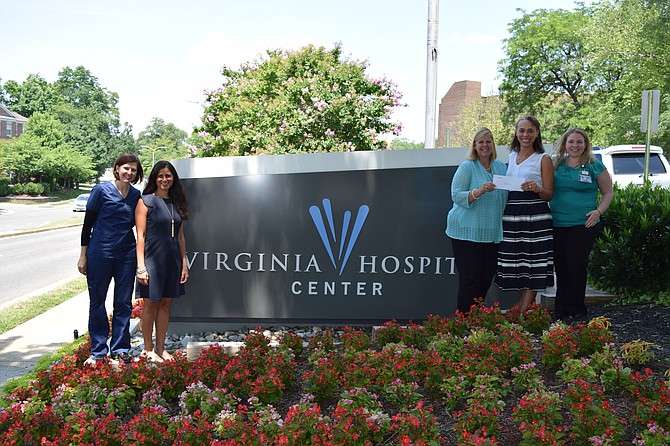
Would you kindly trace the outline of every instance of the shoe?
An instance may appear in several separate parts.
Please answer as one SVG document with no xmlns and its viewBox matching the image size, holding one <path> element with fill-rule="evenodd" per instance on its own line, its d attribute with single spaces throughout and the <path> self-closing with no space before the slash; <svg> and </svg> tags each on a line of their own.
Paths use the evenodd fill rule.
<svg viewBox="0 0 670 446">
<path fill-rule="evenodd" d="M 572 319 L 576 322 L 581 322 L 586 321 L 589 319 L 587 313 L 576 313 L 578 314 L 571 315 Z"/>
<path fill-rule="evenodd" d="M 123 352 L 121 353 L 113 354 L 111 355 L 111 359 L 115 361 L 123 361 L 124 363 L 128 363 L 133 361 L 134 359 L 132 355 L 127 352 Z"/>
<path fill-rule="evenodd" d="M 99 361 L 103 361 L 105 360 L 105 356 L 97 355 L 91 355 L 84 363 L 84 365 L 91 366 L 95 366 Z"/>
<path fill-rule="evenodd" d="M 154 362 L 164 362 L 163 358 L 152 350 L 151 351 L 143 350 L 139 357 L 142 357 L 147 358 L 149 361 Z"/>
</svg>

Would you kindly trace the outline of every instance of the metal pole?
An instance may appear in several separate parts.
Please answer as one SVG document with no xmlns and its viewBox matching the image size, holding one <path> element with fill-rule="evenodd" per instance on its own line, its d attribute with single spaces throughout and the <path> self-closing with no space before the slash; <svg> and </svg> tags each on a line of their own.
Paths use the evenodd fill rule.
<svg viewBox="0 0 670 446">
<path fill-rule="evenodd" d="M 644 167 L 644 181 L 645 185 L 648 182 L 649 170 L 650 146 L 651 142 L 652 115 L 653 97 L 653 92 L 654 91 L 650 90 L 646 93 L 648 94 L 647 113 L 646 138 L 645 156 Z"/>
<path fill-rule="evenodd" d="M 437 52 L 438 32 L 439 0 L 428 0 L 427 62 L 426 89 L 425 123 L 424 148 L 431 148 L 435 147 L 435 131 L 437 84 Z"/>
<path fill-rule="evenodd" d="M 166 147 L 164 146 L 158 146 L 160 147 L 153 148 L 147 145 L 141 145 L 141 148 L 145 148 L 151 150 L 152 152 L 152 169 L 155 164 L 155 152 L 160 149 L 166 149 Z"/>
</svg>

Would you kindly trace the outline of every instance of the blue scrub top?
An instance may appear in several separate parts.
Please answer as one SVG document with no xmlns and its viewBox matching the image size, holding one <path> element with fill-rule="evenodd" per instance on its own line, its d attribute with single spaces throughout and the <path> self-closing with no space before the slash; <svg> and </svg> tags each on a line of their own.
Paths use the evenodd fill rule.
<svg viewBox="0 0 670 446">
<path fill-rule="evenodd" d="M 124 259 L 136 257 L 136 242 L 133 230 L 135 223 L 135 208 L 141 195 L 138 189 L 131 186 L 125 198 L 121 195 L 112 182 L 106 182 L 94 186 L 87 203 L 87 210 L 98 213 L 86 254 L 90 257 L 113 259 Z"/>
</svg>

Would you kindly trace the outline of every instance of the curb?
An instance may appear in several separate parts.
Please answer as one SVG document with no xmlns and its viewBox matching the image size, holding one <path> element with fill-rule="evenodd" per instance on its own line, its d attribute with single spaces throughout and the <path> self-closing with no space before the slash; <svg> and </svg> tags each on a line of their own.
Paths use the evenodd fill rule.
<svg viewBox="0 0 670 446">
<path fill-rule="evenodd" d="M 6 238 L 16 236 L 31 234 L 45 232 L 53 230 L 65 229 L 75 227 L 81 226 L 81 223 L 75 223 L 77 224 L 72 224 L 54 227 L 34 229 L 20 230 L 16 232 L 12 232 L 0 233 L 0 238 Z"/>
</svg>

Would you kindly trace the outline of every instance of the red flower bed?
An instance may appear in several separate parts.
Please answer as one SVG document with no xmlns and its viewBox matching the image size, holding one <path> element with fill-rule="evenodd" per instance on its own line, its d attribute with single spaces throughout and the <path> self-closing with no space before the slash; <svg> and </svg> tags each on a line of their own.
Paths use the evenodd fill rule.
<svg viewBox="0 0 670 446">
<path fill-rule="evenodd" d="M 550 326 L 547 311 L 535 306 L 524 316 L 479 305 L 468 314 L 449 317 L 430 316 L 421 324 L 400 325 L 392 320 L 382 326 L 372 339 L 370 330 L 347 327 L 340 330 L 325 330 L 303 345 L 297 336 L 288 334 L 272 349 L 260 326 L 247 337 L 245 346 L 236 356 L 228 357 L 218 345 L 205 349 L 193 364 L 178 352 L 173 362 L 153 363 L 144 359 L 116 367 L 105 361 L 93 367 L 83 366 L 90 345 L 84 344 L 75 355 L 64 357 L 38 376 L 28 389 L 21 388 L 6 397 L 6 407 L 0 410 L 0 445 L 151 445 L 155 444 L 270 445 L 422 445 L 455 444 L 461 445 L 670 444 L 670 386 L 661 377 L 629 368 L 612 342 L 609 322 L 597 317 L 593 323 L 568 326 L 559 322 Z"/>
</svg>

